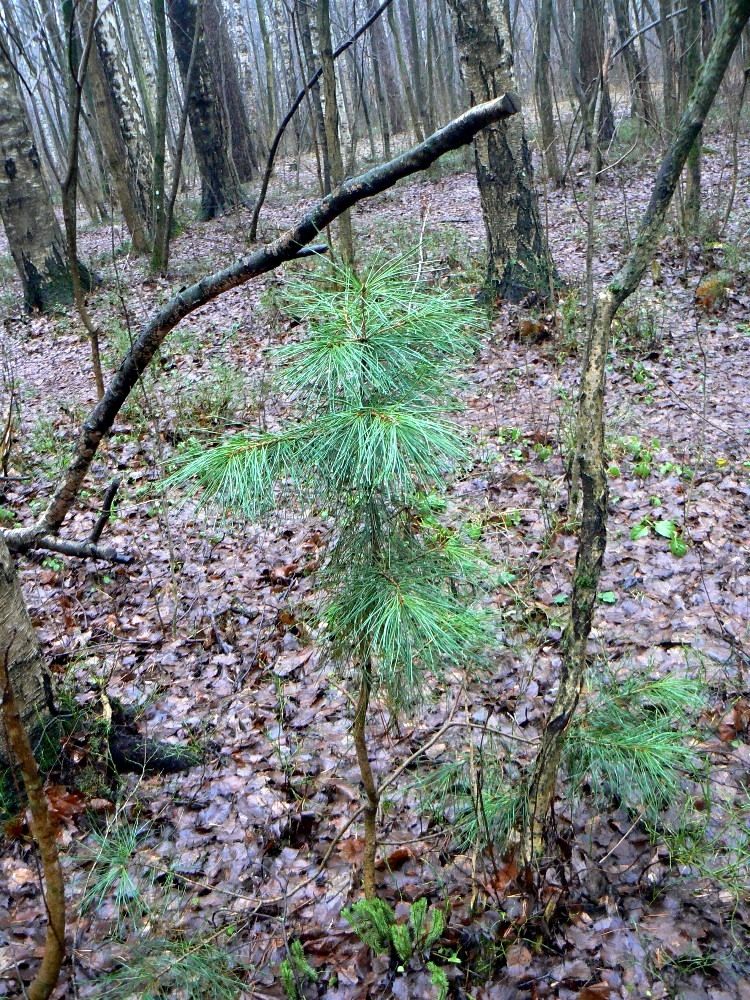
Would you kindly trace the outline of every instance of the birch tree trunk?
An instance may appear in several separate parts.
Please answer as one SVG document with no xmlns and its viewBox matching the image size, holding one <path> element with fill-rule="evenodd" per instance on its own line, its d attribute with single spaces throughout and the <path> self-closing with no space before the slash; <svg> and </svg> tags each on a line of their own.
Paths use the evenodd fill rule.
<svg viewBox="0 0 750 1000">
<path fill-rule="evenodd" d="M 522 301 L 531 291 L 548 298 L 553 271 L 539 215 L 538 200 L 533 184 L 533 169 L 522 114 L 482 131 L 474 141 L 476 172 L 488 242 L 487 286 L 492 293 L 514 302 Z M 448 0 L 456 19 L 456 36 L 464 74 L 470 93 L 471 105 L 479 104 L 505 93 L 515 93 L 509 32 L 502 0 Z"/>
<path fill-rule="evenodd" d="M 0 170 L 0 212 L 12 255 L 23 284 L 25 305 L 29 309 L 48 309 L 58 304 L 71 302 L 73 297 L 72 282 L 63 234 L 54 212 L 49 192 L 42 173 L 39 155 L 30 128 L 25 107 L 19 92 L 15 73 L 7 57 L 8 39 L 3 37 L 0 41 L 0 156 L 2 163 Z"/>
<path fill-rule="evenodd" d="M 33 733 L 51 712 L 51 706 L 48 694 L 49 682 L 35 631 L 31 622 L 12 559 L 4 540 L 0 534 L 0 655 L 6 660 L 11 681 L 23 726 L 27 733 Z M 9 757 L 4 728 L 0 725 L 0 758 L 7 762 Z"/>
<path fill-rule="evenodd" d="M 136 95 L 131 91 L 131 74 L 125 64 L 112 7 L 106 4 L 101 11 L 91 3 L 82 3 L 78 6 L 83 38 L 89 34 L 91 19 L 95 17 L 94 40 L 88 64 L 87 80 L 94 105 L 94 111 L 102 144 L 119 202 L 136 252 L 145 253 L 150 251 L 150 221 L 152 209 L 151 181 L 153 172 L 151 152 Z"/>
</svg>

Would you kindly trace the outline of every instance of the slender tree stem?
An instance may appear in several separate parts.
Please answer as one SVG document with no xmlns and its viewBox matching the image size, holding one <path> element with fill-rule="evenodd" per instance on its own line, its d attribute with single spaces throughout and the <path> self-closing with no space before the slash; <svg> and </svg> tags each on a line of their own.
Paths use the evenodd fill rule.
<svg viewBox="0 0 750 1000">
<path fill-rule="evenodd" d="M 35 977 L 26 994 L 29 1000 L 48 1000 L 57 983 L 65 952 L 65 901 L 64 882 L 54 828 L 38 767 L 32 751 L 28 735 L 22 723 L 9 675 L 10 648 L 4 650 L 0 660 L 0 703 L 8 744 L 17 762 L 27 795 L 31 817 L 31 830 L 39 851 L 45 883 L 44 901 L 47 913 L 47 930 L 43 957 Z"/>
<path fill-rule="evenodd" d="M 370 763 L 366 739 L 366 726 L 371 688 L 371 668 L 369 662 L 361 668 L 360 690 L 352 728 L 357 759 L 366 798 L 364 806 L 364 824 L 365 842 L 363 856 L 363 889 L 365 897 L 370 899 L 376 896 L 375 882 L 375 865 L 377 846 L 377 813 L 379 802 L 379 794 Z"/>
</svg>

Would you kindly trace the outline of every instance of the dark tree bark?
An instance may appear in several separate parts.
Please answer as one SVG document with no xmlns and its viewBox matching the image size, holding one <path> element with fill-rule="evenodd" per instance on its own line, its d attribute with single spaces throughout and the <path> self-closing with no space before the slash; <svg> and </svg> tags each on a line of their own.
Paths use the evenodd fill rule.
<svg viewBox="0 0 750 1000">
<path fill-rule="evenodd" d="M 614 0 L 614 12 L 620 43 L 624 46 L 623 51 L 631 93 L 631 116 L 639 118 L 648 126 L 654 129 L 658 128 L 658 118 L 651 91 L 647 64 L 642 63 L 638 50 L 631 44 L 624 44 L 631 38 L 632 32 L 628 8 L 630 0 Z"/>
<path fill-rule="evenodd" d="M 480 133 L 474 144 L 477 177 L 488 241 L 488 263 L 487 284 L 491 293 L 518 303 L 532 291 L 547 299 L 554 275 L 539 214 L 537 197 L 533 184 L 533 168 L 522 117 L 518 115 Z M 472 103 L 480 103 L 515 89 L 509 33 L 502 0 L 448 0 L 456 18 L 457 42 Z"/>
<path fill-rule="evenodd" d="M 318 0 L 317 21 L 322 73 L 326 145 L 330 166 L 330 180 L 333 185 L 339 186 L 345 178 L 340 139 L 336 80 L 330 22 L 330 9 L 329 0 Z M 345 263 L 351 267 L 354 263 L 354 247 L 351 215 L 350 211 L 344 211 L 339 218 L 339 234 L 341 255 Z"/>
<path fill-rule="evenodd" d="M 29 309 L 47 309 L 73 300 L 73 290 L 65 240 L 54 213 L 49 191 L 42 174 L 40 160 L 17 83 L 16 75 L 9 58 L 8 39 L 0 34 L 0 213 L 12 255 L 23 285 L 25 305 Z"/>
<path fill-rule="evenodd" d="M 214 74 L 228 129 L 231 157 L 241 182 L 248 181 L 254 178 L 258 170 L 258 162 L 247 112 L 240 85 L 233 43 L 228 32 L 225 12 L 219 0 L 204 0 L 204 25 L 209 51 L 212 55 Z"/>
<path fill-rule="evenodd" d="M 201 178 L 201 218 L 207 220 L 238 207 L 244 200 L 238 176 L 230 154 L 228 130 L 221 107 L 219 82 L 216 78 L 202 23 L 201 3 L 197 0 L 167 0 L 174 48 L 184 85 L 188 76 L 195 32 L 198 31 L 193 78 L 187 97 L 190 126 Z"/>
<path fill-rule="evenodd" d="M 602 73 L 605 51 L 605 13 L 604 0 L 574 0 L 574 35 L 572 77 L 574 89 L 579 101 L 585 133 L 585 144 L 587 150 L 592 148 L 592 135 L 596 105 L 600 85 L 602 89 L 599 132 L 597 146 L 610 141 L 614 134 L 614 120 L 608 84 L 606 80 L 602 81 Z"/>
<path fill-rule="evenodd" d="M 26 732 L 33 732 L 48 717 L 51 710 L 51 701 L 49 695 L 49 679 L 39 646 L 36 634 L 29 616 L 11 555 L 0 534 L 0 642 L 0 656 L 7 664 L 8 672 L 18 708 L 21 722 Z M 4 728 L 0 725 L 0 759 L 6 762 L 10 759 Z"/>
<path fill-rule="evenodd" d="M 553 104 L 550 75 L 551 35 L 552 13 L 552 0 L 537 0 L 537 24 L 535 58 L 534 90 L 540 124 L 542 153 L 548 177 L 553 186 L 559 186 L 562 180 L 558 156 L 553 110 Z"/>
<path fill-rule="evenodd" d="M 688 0 L 682 32 L 683 44 L 681 91 L 681 106 L 685 106 L 699 73 L 703 55 L 702 44 L 702 29 L 701 0 Z M 686 167 L 685 197 L 683 207 L 685 236 L 695 236 L 699 230 L 701 201 L 701 159 L 702 133 L 699 133 L 690 151 Z"/>
</svg>

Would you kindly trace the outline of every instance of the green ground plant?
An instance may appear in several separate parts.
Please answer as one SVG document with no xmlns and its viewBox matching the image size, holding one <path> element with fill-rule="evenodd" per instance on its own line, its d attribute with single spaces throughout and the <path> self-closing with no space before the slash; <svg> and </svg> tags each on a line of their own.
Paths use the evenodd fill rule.
<svg viewBox="0 0 750 1000">
<path fill-rule="evenodd" d="M 367 898 L 375 893 L 376 816 L 380 800 L 367 749 L 366 724 L 371 697 L 381 691 L 395 711 L 413 709 L 424 694 L 426 681 L 449 665 L 463 668 L 476 661 L 492 636 L 491 619 L 470 604 L 476 584 L 484 575 L 484 560 L 470 540 L 440 523 L 438 516 L 446 480 L 468 455 L 453 414 L 458 407 L 456 373 L 473 352 L 482 318 L 471 302 L 413 281 L 413 256 L 374 264 L 361 276 L 335 266 L 287 290 L 286 307 L 305 327 L 307 335 L 272 352 L 277 384 L 288 393 L 299 417 L 277 432 L 248 432 L 231 437 L 214 447 L 193 449 L 167 483 L 170 489 L 181 487 L 235 514 L 257 520 L 279 509 L 326 509 L 336 525 L 326 565 L 320 576 L 319 630 L 327 652 L 347 670 L 355 704 L 353 738 L 365 793 L 364 887 Z"/>
<path fill-rule="evenodd" d="M 305 955 L 303 945 L 299 940 L 295 939 L 289 944 L 288 955 L 280 964 L 280 978 L 287 1000 L 303 1000 L 304 996 L 303 990 L 306 985 L 316 983 L 319 977 L 317 972 L 310 964 Z"/>
<path fill-rule="evenodd" d="M 602 675 L 594 676 L 569 735 L 564 760 L 570 799 L 589 797 L 600 803 L 620 803 L 652 825 L 660 822 L 665 810 L 687 800 L 686 782 L 700 782 L 704 767 L 696 748 L 696 734 L 693 721 L 706 701 L 702 683 L 682 677 L 649 678 L 638 672 L 624 679 Z M 479 845 L 503 850 L 513 845 L 527 818 L 526 772 L 514 762 L 513 750 L 498 736 L 492 736 L 440 766 L 419 781 L 423 804 L 431 814 L 448 819 L 455 844 L 463 850 Z"/>
<path fill-rule="evenodd" d="M 404 922 L 397 921 L 395 912 L 389 904 L 381 899 L 364 899 L 343 910 L 342 914 L 359 938 L 377 955 L 390 955 L 395 963 L 397 972 L 404 972 L 408 964 L 414 959 L 424 964 L 436 989 L 438 1000 L 445 1000 L 450 985 L 444 968 L 439 962 L 431 960 L 431 953 L 442 937 L 447 925 L 446 908 L 429 905 L 427 898 L 422 897 L 411 904 L 408 919 Z"/>
</svg>

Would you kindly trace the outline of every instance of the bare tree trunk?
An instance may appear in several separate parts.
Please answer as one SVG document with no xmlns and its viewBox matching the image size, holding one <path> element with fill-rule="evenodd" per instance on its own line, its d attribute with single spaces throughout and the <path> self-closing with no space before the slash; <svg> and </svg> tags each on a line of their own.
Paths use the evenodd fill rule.
<svg viewBox="0 0 750 1000">
<path fill-rule="evenodd" d="M 415 137 L 419 143 L 424 140 L 424 133 L 421 118 L 412 85 L 411 75 L 405 59 L 400 32 L 392 4 L 388 9 L 388 21 L 393 39 L 402 87 L 405 94 Z"/>
<path fill-rule="evenodd" d="M 316 80 L 309 88 L 308 92 L 311 101 L 314 131 L 320 145 L 322 168 L 323 193 L 328 193 L 331 189 L 331 170 L 327 142 L 325 120 L 319 84 Z M 301 42 L 306 64 L 305 77 L 309 80 L 315 73 L 318 63 L 312 37 L 312 31 L 307 0 L 302 0 L 297 5 L 298 18 Z"/>
<path fill-rule="evenodd" d="M 623 51 L 631 93 L 631 116 L 639 118 L 649 127 L 654 129 L 658 128 L 658 120 L 648 77 L 648 67 L 642 63 L 639 53 L 632 44 L 625 44 L 631 38 L 632 32 L 628 10 L 629 0 L 613 0 L 616 24 L 621 45 L 625 45 Z"/>
<path fill-rule="evenodd" d="M 269 137 L 276 124 L 277 113 L 274 80 L 273 51 L 269 34 L 263 0 L 256 0 L 256 8 L 264 54 L 266 85 L 266 98 L 268 118 L 268 133 Z"/>
<path fill-rule="evenodd" d="M 518 302 L 533 291 L 544 298 L 548 297 L 553 273 L 544 232 L 540 221 L 537 196 L 533 186 L 533 168 L 522 117 L 519 115 L 479 134 L 474 144 L 477 177 L 488 241 L 488 289 L 503 298 Z M 481 103 L 502 93 L 515 91 L 508 27 L 501 0 L 448 0 L 456 16 L 457 42 L 472 103 Z"/>
<path fill-rule="evenodd" d="M 218 89 L 217 96 L 221 103 L 226 123 L 230 154 L 240 181 L 250 181 L 258 171 L 258 163 L 247 112 L 239 81 L 235 49 L 236 42 L 231 41 L 227 28 L 225 8 L 220 0 L 204 0 L 204 28 L 209 51 L 212 55 L 214 77 Z"/>
<path fill-rule="evenodd" d="M 559 186 L 562 180 L 562 176 L 558 159 L 550 75 L 552 0 L 537 0 L 537 14 L 534 89 L 540 124 L 542 150 L 548 178 L 555 187 Z"/>
<path fill-rule="evenodd" d="M 30 619 L 12 558 L 0 533 L 0 658 L 7 659 L 8 670 L 22 724 L 27 732 L 33 733 L 49 716 L 52 708 L 49 690 L 49 679 L 39 646 L 36 634 Z M 7 763 L 10 757 L 4 729 L 0 725 L 0 759 Z"/>
<path fill-rule="evenodd" d="M 196 29 L 198 30 L 195 69 L 191 87 L 186 95 L 192 137 L 201 178 L 201 219 L 208 220 L 243 204 L 243 196 L 238 176 L 230 155 L 228 135 L 220 100 L 220 92 L 199 14 L 200 6 L 199 0 L 167 0 L 173 43 L 184 85 L 188 75 Z"/>
<path fill-rule="evenodd" d="M 672 9 L 672 0 L 659 0 L 659 11 L 660 21 L 658 27 L 660 41 L 662 61 L 662 83 L 665 129 L 668 136 L 675 126 L 677 115 L 677 103 L 675 79 L 676 73 L 675 36 L 671 17 Z"/>
<path fill-rule="evenodd" d="M 56 987 L 65 954 L 65 888 L 56 835 L 38 766 L 34 757 L 27 730 L 21 718 L 14 685 L 10 679 L 13 650 L 11 645 L 0 649 L 0 706 L 3 726 L 13 758 L 22 779 L 27 796 L 31 818 L 30 827 L 38 848 L 44 880 L 44 900 L 47 917 L 47 929 L 43 956 L 33 981 L 24 995 L 30 1000 L 48 1000 Z M 0 551 L 0 564 L 4 554 Z"/>
<path fill-rule="evenodd" d="M 598 91 L 602 78 L 605 48 L 605 13 L 604 0 L 574 0 L 575 20 L 572 77 L 574 89 L 579 101 L 585 132 L 586 150 L 590 149 L 594 114 Z M 614 134 L 614 120 L 608 85 L 605 80 L 603 84 L 600 131 L 597 146 L 610 141 Z"/>
<path fill-rule="evenodd" d="M 49 192 L 42 175 L 40 160 L 17 84 L 15 73 L 7 55 L 9 51 L 7 37 L 0 37 L 0 157 L 2 161 L 0 172 L 0 213 L 12 255 L 23 284 L 25 304 L 28 309 L 47 309 L 62 303 L 70 303 L 73 298 L 73 289 L 64 237 L 55 216 Z"/>
<path fill-rule="evenodd" d="M 151 261 L 151 270 L 160 272 L 166 267 L 168 242 L 167 237 L 166 152 L 166 139 L 168 88 L 168 50 L 165 0 L 152 0 L 152 7 L 157 54 L 154 150 L 154 167 L 152 188 L 154 201 L 153 210 L 153 245 Z"/>
<path fill-rule="evenodd" d="M 682 86 L 681 104 L 684 108 L 699 74 L 702 61 L 702 29 L 701 0 L 687 0 L 687 10 L 685 16 L 683 33 Z M 701 155 L 702 133 L 699 133 L 687 159 L 685 194 L 683 209 L 683 224 L 686 238 L 697 235 L 699 229 L 701 201 Z"/>
<path fill-rule="evenodd" d="M 571 485 L 574 498 L 580 496 L 582 513 L 578 552 L 574 571 L 570 620 L 563 636 L 563 660 L 558 692 L 543 735 L 530 786 L 530 818 L 524 850 L 527 860 L 544 850 L 552 811 L 558 772 L 566 737 L 579 701 L 588 661 L 587 649 L 606 544 L 608 497 L 605 457 L 604 398 L 606 382 L 606 365 L 613 319 L 623 303 L 637 289 L 657 247 L 664 219 L 679 181 L 679 177 L 711 107 L 739 38 L 750 16 L 750 0 L 727 0 L 724 20 L 654 182 L 652 194 L 629 257 L 606 288 L 597 297 L 582 374 Z"/>
<path fill-rule="evenodd" d="M 91 88 L 99 131 L 121 208 L 131 235 L 134 250 L 139 253 L 150 252 L 150 227 L 152 204 L 151 184 L 153 169 L 151 153 L 137 100 L 131 89 L 129 72 L 123 63 L 113 9 L 106 3 L 100 12 L 97 5 L 88 2 L 79 4 L 78 9 L 84 37 L 90 32 L 94 18 L 94 42 L 89 60 L 87 77 Z"/>
</svg>

